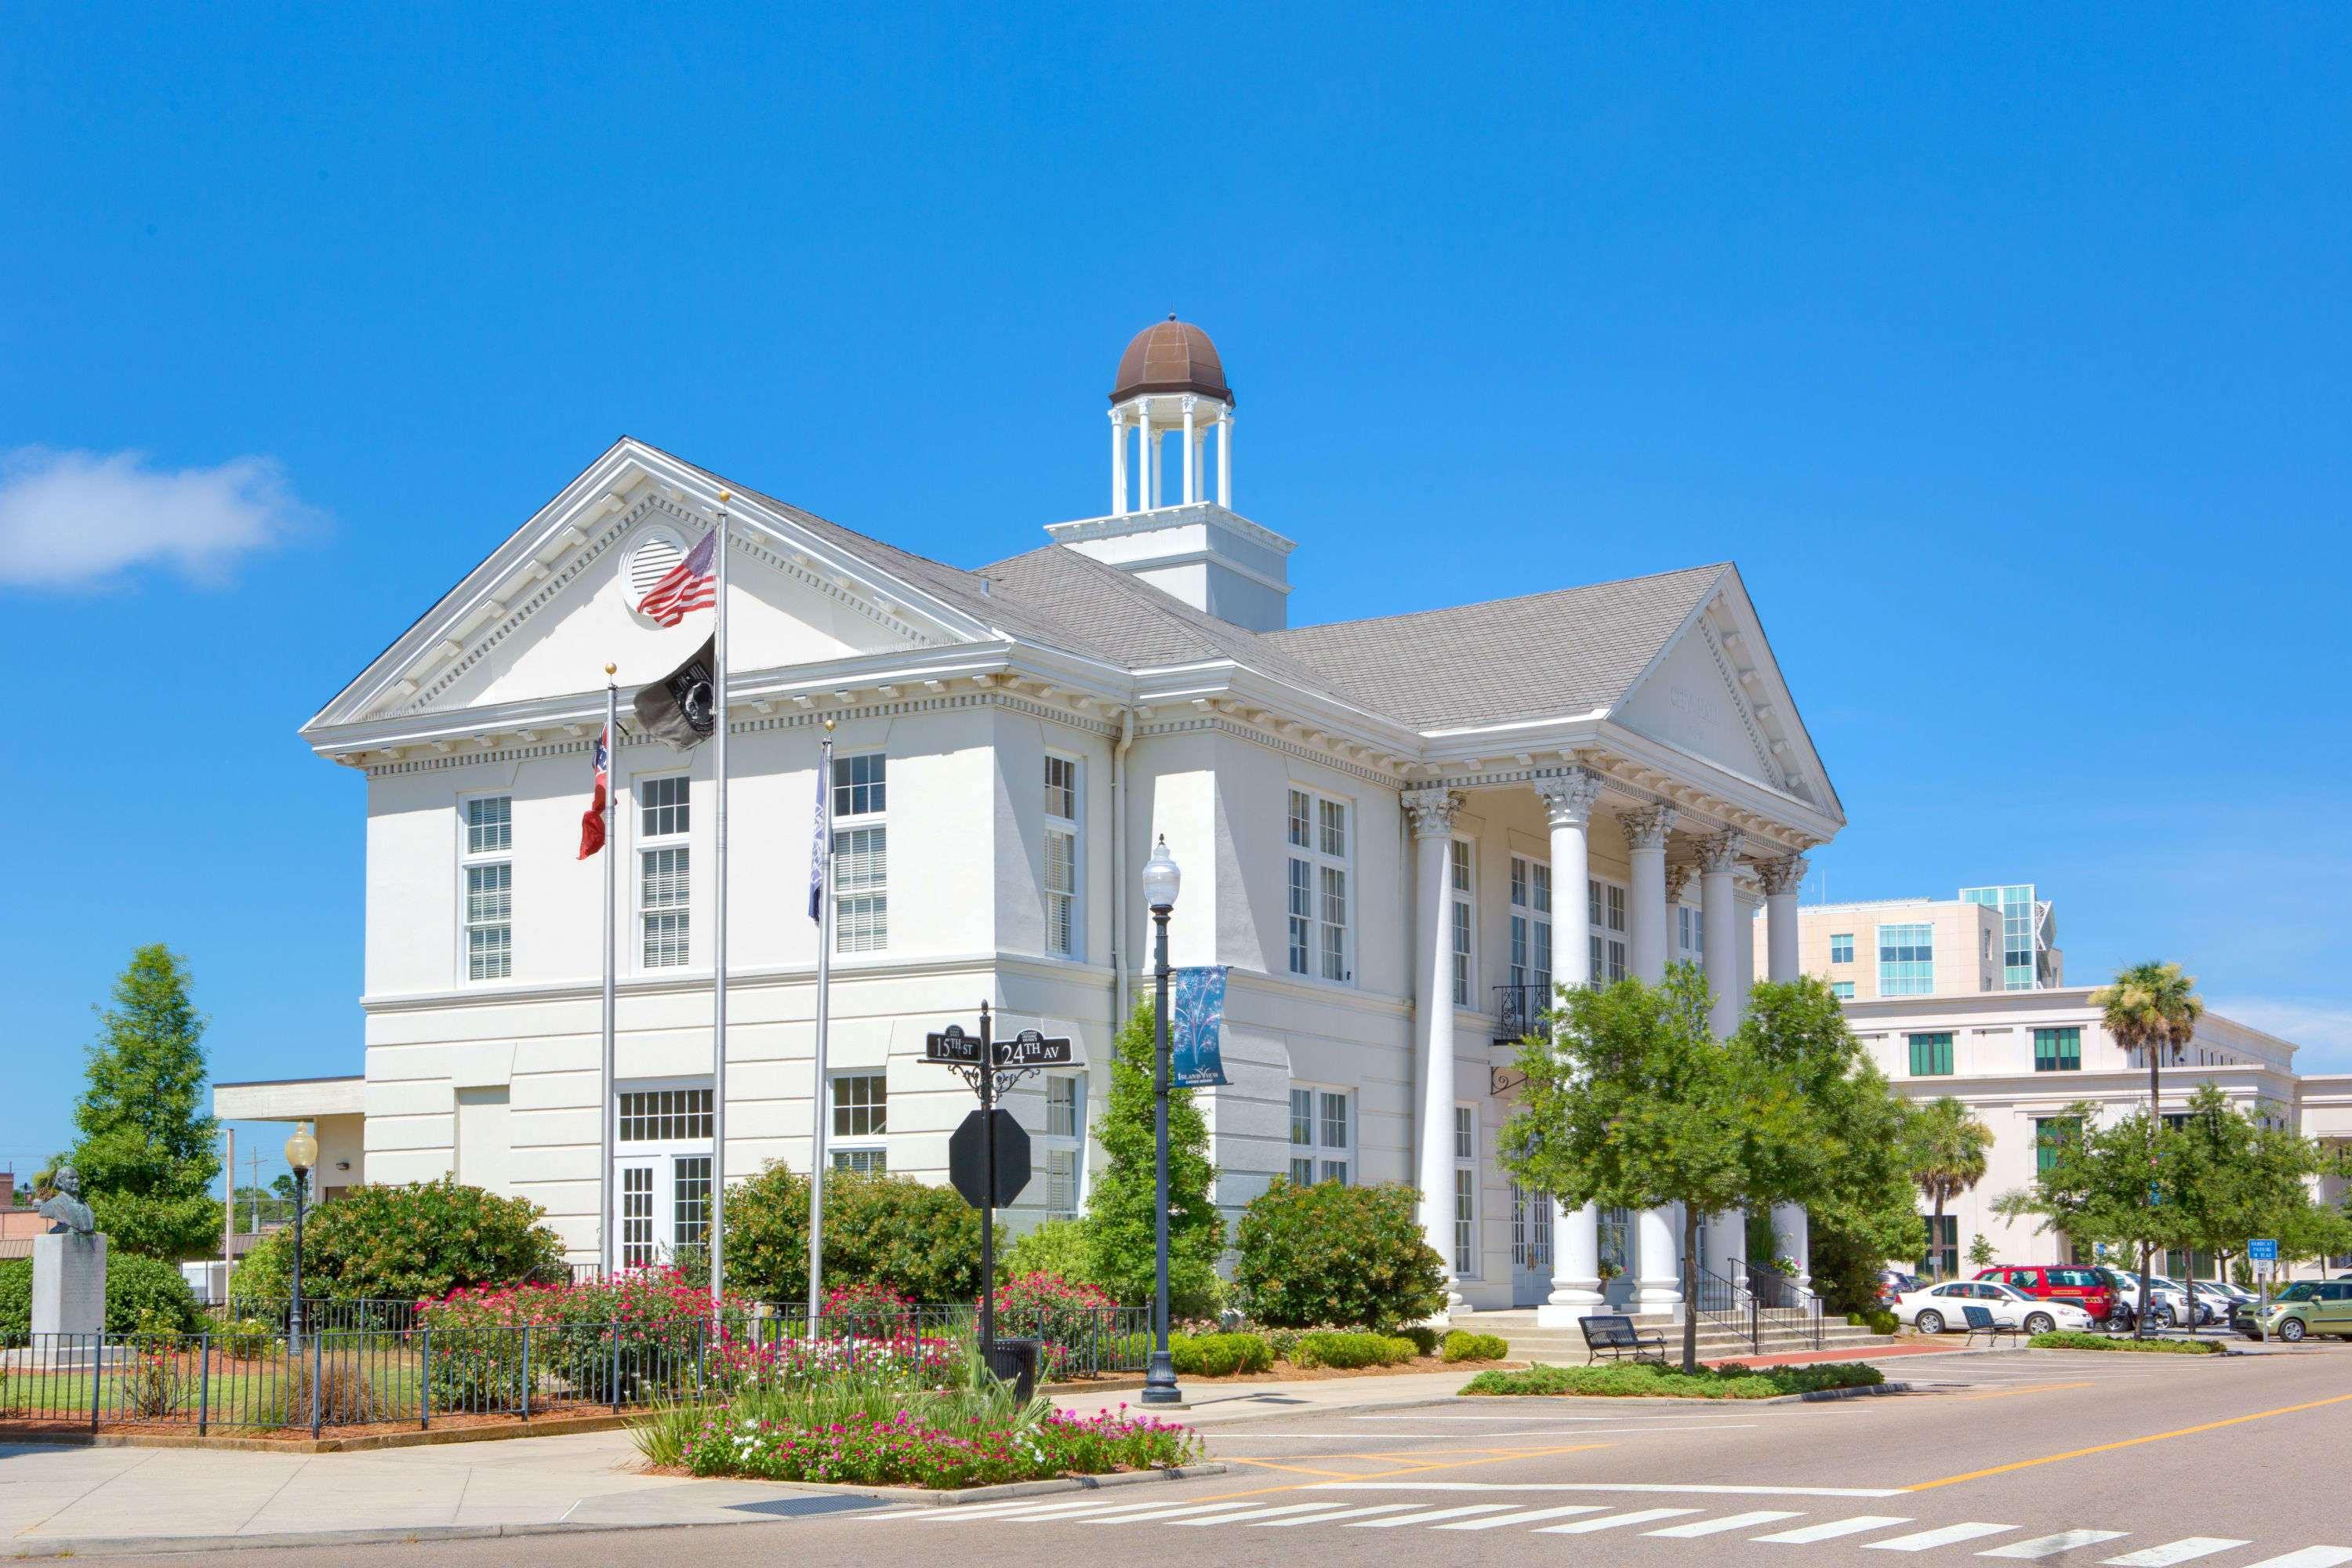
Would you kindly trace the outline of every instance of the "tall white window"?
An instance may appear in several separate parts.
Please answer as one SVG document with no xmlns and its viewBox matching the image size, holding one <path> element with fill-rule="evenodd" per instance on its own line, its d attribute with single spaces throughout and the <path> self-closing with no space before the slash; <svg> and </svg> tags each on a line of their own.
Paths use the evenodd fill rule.
<svg viewBox="0 0 2352 1568">
<path fill-rule="evenodd" d="M 1082 1180 L 1086 1161 L 1085 1148 L 1087 1093 L 1084 1075 L 1053 1075 L 1045 1077 L 1046 1113 L 1045 1136 L 1040 1142 L 1044 1155 L 1045 1207 L 1055 1217 L 1076 1217 L 1082 1203 Z"/>
<path fill-rule="evenodd" d="M 1475 984 L 1475 920 L 1474 850 L 1469 841 L 1458 838 L 1450 841 L 1449 868 L 1449 912 L 1454 1000 L 1457 1006 L 1468 1006 L 1472 1004 Z"/>
<path fill-rule="evenodd" d="M 1552 896 L 1550 867 L 1542 862 L 1514 856 L 1510 867 L 1510 985 L 1531 994 L 1527 1008 L 1531 1014 L 1549 1007 L 1552 967 Z"/>
<path fill-rule="evenodd" d="M 1685 905 L 1677 905 L 1676 910 L 1676 931 L 1678 956 L 1686 961 L 1702 962 L 1705 954 L 1705 941 L 1703 910 Z"/>
<path fill-rule="evenodd" d="M 1474 1107 L 1464 1105 L 1455 1107 L 1454 1121 L 1454 1271 L 1460 1278 L 1476 1278 L 1479 1271 L 1479 1249 L 1477 1246 L 1477 1201 L 1478 1179 L 1476 1116 Z"/>
<path fill-rule="evenodd" d="M 887 1170 L 887 1079 L 883 1073 L 854 1072 L 831 1075 L 831 1122 L 828 1131 L 828 1152 L 833 1168 L 879 1173 Z"/>
<path fill-rule="evenodd" d="M 1342 982 L 1352 980 L 1349 930 L 1349 805 L 1293 787 L 1288 793 L 1287 843 L 1288 966 L 1291 973 Z"/>
<path fill-rule="evenodd" d="M 886 811 L 887 757 L 879 752 L 835 758 L 833 764 L 833 842 L 836 953 L 881 951 L 887 946 L 887 853 Z"/>
<path fill-rule="evenodd" d="M 1621 885 L 1594 879 L 1588 881 L 1588 905 L 1591 978 L 1595 984 L 1612 983 L 1626 976 L 1628 946 L 1625 889 Z"/>
<path fill-rule="evenodd" d="M 1295 1184 L 1308 1185 L 1326 1180 L 1346 1185 L 1351 1179 L 1355 1121 L 1352 1096 L 1345 1091 L 1309 1086 L 1294 1086 L 1290 1092 L 1290 1178 Z"/>
<path fill-rule="evenodd" d="M 1058 956 L 1079 957 L 1078 876 L 1078 824 L 1080 765 L 1076 760 L 1048 754 L 1044 760 L 1044 800 L 1045 813 L 1043 888 L 1046 952 Z"/>
<path fill-rule="evenodd" d="M 691 1086 L 620 1090 L 614 1101 L 617 1219 L 623 1268 L 647 1268 L 703 1248 L 709 1241 L 709 1214 L 714 1170 L 712 1088 Z"/>
<path fill-rule="evenodd" d="M 463 802 L 464 840 L 460 867 L 463 885 L 467 974 L 468 981 L 508 979 L 512 973 L 512 872 L 511 796 L 472 797 Z"/>
<path fill-rule="evenodd" d="M 685 966 L 690 961 L 690 780 L 683 774 L 644 779 L 638 784 L 640 874 L 637 884 L 641 933 L 641 966 L 647 969 Z"/>
</svg>

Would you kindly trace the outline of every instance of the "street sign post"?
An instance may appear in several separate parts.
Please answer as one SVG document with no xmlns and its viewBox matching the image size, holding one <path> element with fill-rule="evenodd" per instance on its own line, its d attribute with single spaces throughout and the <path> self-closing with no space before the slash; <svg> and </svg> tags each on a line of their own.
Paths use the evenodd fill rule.
<svg viewBox="0 0 2352 1568">
<path fill-rule="evenodd" d="M 2267 1342 L 2267 1330 L 2263 1321 L 2266 1316 L 2269 1296 L 2268 1287 L 2274 1278 L 2278 1258 L 2278 1242 L 2276 1238 L 2248 1239 L 2246 1246 L 2247 1259 L 2251 1262 L 2269 1264 L 2269 1268 L 2260 1272 L 2261 1285 L 2255 1316 L 2258 1336 L 2262 1342 Z"/>
<path fill-rule="evenodd" d="M 978 1067 L 983 1058 L 984 1046 L 981 1037 L 968 1035 L 961 1025 L 950 1025 L 946 1030 L 927 1035 L 925 1055 L 928 1061 L 959 1067 Z"/>
<path fill-rule="evenodd" d="M 949 1147 L 950 1184 L 971 1206 L 986 1210 L 1013 1205 L 1033 1177 L 1030 1137 L 1010 1112 L 1002 1107 L 971 1111 L 951 1136 Z"/>
<path fill-rule="evenodd" d="M 2247 1256 L 2250 1261 L 2276 1263 L 2278 1257 L 2278 1243 L 2275 1238 L 2250 1239 L 2247 1245 Z"/>
</svg>

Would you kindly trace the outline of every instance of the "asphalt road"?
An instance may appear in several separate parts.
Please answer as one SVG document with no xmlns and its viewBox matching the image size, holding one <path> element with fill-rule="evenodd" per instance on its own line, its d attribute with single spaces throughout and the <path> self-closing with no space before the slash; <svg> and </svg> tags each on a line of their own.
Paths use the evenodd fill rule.
<svg viewBox="0 0 2352 1568">
<path fill-rule="evenodd" d="M 2352 1346 L 2327 1346 L 2252 1359 L 2069 1353 L 1916 1358 L 1888 1367 L 1928 1392 L 1836 1403 L 1764 1406 L 1458 1399 L 1414 1409 L 1284 1415 L 1219 1425 L 1209 1441 L 1231 1474 L 1142 1489 L 1048 1497 L 998 1508 L 876 1508 L 731 1526 L 388 1546 L 220 1553 L 285 1568 L 424 1564 L 714 1565 L 950 1563 L 957 1568 L 1093 1568 L 1103 1561 L 1177 1568 L 1295 1561 L 1505 1563 L 1529 1561 L 1817 1565 L 1916 1561 L 1924 1568 L 1993 1568 L 2017 1563 L 2149 1568 L 2329 1568 L 2352 1562 Z"/>
</svg>

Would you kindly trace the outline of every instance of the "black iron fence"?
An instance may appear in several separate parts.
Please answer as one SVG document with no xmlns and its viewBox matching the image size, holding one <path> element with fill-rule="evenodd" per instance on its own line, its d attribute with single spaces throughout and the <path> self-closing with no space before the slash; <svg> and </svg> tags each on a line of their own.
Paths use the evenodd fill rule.
<svg viewBox="0 0 2352 1568">
<path fill-rule="evenodd" d="M 285 1298 L 236 1298 L 205 1306 L 203 1310 L 215 1333 L 253 1332 L 255 1324 L 282 1336 L 291 1328 L 300 1332 L 356 1331 L 403 1331 L 418 1327 L 418 1304 L 413 1300 L 380 1299 L 325 1299 L 304 1296 L 299 1325 L 293 1323 L 293 1301 Z"/>
<path fill-rule="evenodd" d="M 714 1327 L 703 1319 L 471 1326 L 385 1325 L 355 1310 L 347 1327 L 320 1327 L 311 1307 L 368 1305 L 304 1302 L 305 1326 L 293 1333 L 259 1313 L 212 1323 L 196 1334 L 48 1334 L 0 1339 L 0 1423 L 48 1429 L 195 1431 L 431 1428 L 435 1422 L 542 1418 L 639 1409 L 856 1371 L 888 1372 L 919 1382 L 957 1378 L 977 1342 L 977 1310 L 965 1305 L 821 1314 L 813 1331 L 803 1310 L 768 1310 Z M 1148 1311 L 1137 1308 L 1056 1307 L 1001 1309 L 998 1337 L 1040 1339 L 1045 1376 L 1073 1377 L 1143 1369 L 1149 1356 Z"/>
<path fill-rule="evenodd" d="M 1496 1038 L 1519 1039 L 1537 1032 L 1554 1004 L 1550 985 L 1517 984 L 1494 986 L 1494 1014 L 1496 1019 Z"/>
</svg>

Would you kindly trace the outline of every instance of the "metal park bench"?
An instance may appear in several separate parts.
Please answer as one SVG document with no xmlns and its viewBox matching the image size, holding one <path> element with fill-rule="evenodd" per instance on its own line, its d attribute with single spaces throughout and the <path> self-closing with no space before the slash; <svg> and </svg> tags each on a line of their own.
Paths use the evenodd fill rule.
<svg viewBox="0 0 2352 1568">
<path fill-rule="evenodd" d="M 1997 1345 L 2000 1335 L 2006 1333 L 2013 1337 L 2021 1337 L 2021 1331 L 2017 1327 L 1998 1322 L 1988 1308 L 1975 1305 L 1964 1305 L 1962 1310 L 1968 1331 L 1967 1339 L 1963 1343 L 1971 1342 L 1979 1333 L 1986 1334 L 1992 1344 Z"/>
<path fill-rule="evenodd" d="M 1665 1361 L 1665 1343 L 1663 1334 L 1654 1331 L 1645 1334 L 1638 1330 L 1629 1315 L 1602 1315 L 1581 1318 L 1580 1326 L 1589 1351 L 1588 1366 L 1605 1355 L 1613 1360 L 1654 1361 L 1662 1363 Z"/>
</svg>

